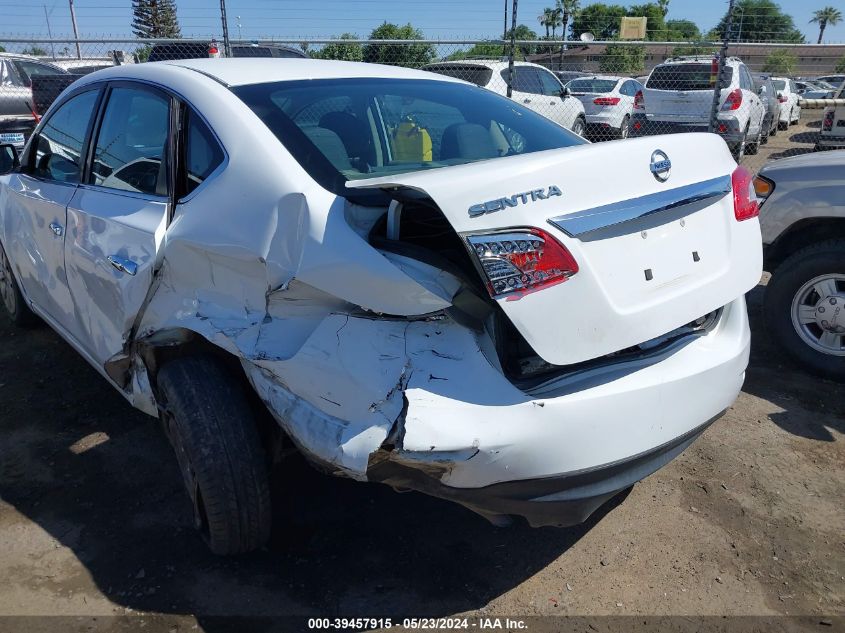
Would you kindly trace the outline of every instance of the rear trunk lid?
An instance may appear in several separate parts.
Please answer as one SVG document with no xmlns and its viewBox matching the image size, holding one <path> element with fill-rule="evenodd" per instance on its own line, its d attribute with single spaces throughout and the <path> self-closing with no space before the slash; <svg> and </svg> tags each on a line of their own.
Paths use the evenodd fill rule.
<svg viewBox="0 0 845 633">
<path fill-rule="evenodd" d="M 702 62 L 669 64 L 655 68 L 646 83 L 643 95 L 647 118 L 674 123 L 708 124 L 709 120 L 716 78 L 715 69 L 710 63 Z M 720 97 L 720 103 L 725 99 L 724 89 Z M 734 69 L 727 67 L 724 72 L 732 73 Z M 730 85 L 730 81 L 726 81 L 726 85 Z"/>
<path fill-rule="evenodd" d="M 378 188 L 389 192 L 409 188 L 432 199 L 461 237 L 527 228 L 541 228 L 566 247 L 580 268 L 568 281 L 523 295 L 502 295 L 495 301 L 540 357 L 553 365 L 566 365 L 596 358 L 646 342 L 712 312 L 746 293 L 759 282 L 762 264 L 761 241 L 758 220 L 735 220 L 730 177 L 736 166 L 721 138 L 708 134 L 679 134 L 573 147 L 347 183 L 348 188 Z M 469 208 L 501 199 L 517 200 L 501 210 L 472 215 Z M 672 162 L 668 178 L 663 182 L 651 172 L 652 162 L 663 158 L 660 151 Z M 562 195 L 532 196 L 530 192 L 547 191 L 556 186 Z"/>
</svg>

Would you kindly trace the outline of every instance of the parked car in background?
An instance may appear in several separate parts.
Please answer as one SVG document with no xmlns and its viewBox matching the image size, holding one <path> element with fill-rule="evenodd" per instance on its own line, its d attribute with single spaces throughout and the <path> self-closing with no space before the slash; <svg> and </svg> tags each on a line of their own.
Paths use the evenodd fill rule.
<svg viewBox="0 0 845 633">
<path fill-rule="evenodd" d="M 709 134 L 637 139 L 617 144 L 593 144 L 513 101 L 450 77 L 399 67 L 316 60 L 198 59 L 107 69 L 81 78 L 50 108 L 20 158 L 10 145 L 0 147 L 0 295 L 13 322 L 30 324 L 37 314 L 63 336 L 131 404 L 161 421 L 176 454 L 198 528 L 216 553 L 232 554 L 260 548 L 269 538 L 272 511 L 269 490 L 270 465 L 295 448 L 326 473 L 418 491 L 459 503 L 500 525 L 519 516 L 538 527 L 584 522 L 602 504 L 675 458 L 733 403 L 742 385 L 749 357 L 750 335 L 744 296 L 761 276 L 762 249 L 751 173 L 735 164 L 722 141 Z"/>
<path fill-rule="evenodd" d="M 634 97 L 642 89 L 642 85 L 632 78 L 603 75 L 572 79 L 566 86 L 572 95 L 581 101 L 585 110 L 588 136 L 601 139 L 618 138 L 627 138 L 630 121 L 633 111 Z"/>
<path fill-rule="evenodd" d="M 779 121 L 779 129 L 784 130 L 799 121 L 801 112 L 800 99 L 797 87 L 794 80 L 784 77 L 772 77 L 772 82 L 778 92 L 778 97 L 781 104 L 781 109 Z"/>
<path fill-rule="evenodd" d="M 514 62 L 511 98 L 517 102 L 581 136 L 586 132 L 586 119 L 585 110 L 581 102 L 565 91 L 564 86 L 555 74 L 543 66 L 526 62 Z M 502 95 L 507 95 L 509 66 L 507 61 L 473 59 L 435 63 L 423 67 L 422 70 L 464 80 Z"/>
<path fill-rule="evenodd" d="M 187 59 L 218 58 L 223 56 L 222 44 L 213 40 L 206 42 L 198 42 L 194 41 L 160 44 L 153 45 L 147 60 L 151 62 L 158 61 Z M 260 57 L 283 58 L 307 58 L 306 54 L 300 49 L 288 46 L 272 44 L 249 44 L 240 43 L 231 45 L 232 57 Z"/>
<path fill-rule="evenodd" d="M 828 75 L 815 78 L 815 80 L 819 81 L 823 81 L 835 87 L 835 88 L 839 88 L 845 81 L 845 74 L 834 74 L 832 75 Z"/>
<path fill-rule="evenodd" d="M 32 78 L 43 76 L 54 77 L 58 75 L 69 76 L 69 72 L 58 66 L 42 61 L 30 56 L 6 53 L 0 53 L 0 143 L 10 143 L 21 149 L 35 126 L 38 113 L 33 97 L 32 86 Z"/>
<path fill-rule="evenodd" d="M 762 200 L 760 217 L 764 248 L 764 268 L 772 273 L 765 292 L 764 317 L 774 342 L 810 371 L 829 378 L 845 380 L 845 150 L 820 154 L 805 154 L 768 163 L 755 179 L 756 194 Z"/>
<path fill-rule="evenodd" d="M 778 124 L 780 116 L 780 102 L 776 91 L 770 77 L 766 75 L 753 75 L 754 83 L 758 94 L 766 109 L 765 110 L 763 124 L 763 133 L 761 139 L 761 144 L 766 144 L 770 136 L 775 136 L 778 131 Z"/>
<path fill-rule="evenodd" d="M 634 136 L 693 131 L 707 131 L 709 127 L 718 63 L 712 56 L 674 57 L 654 68 L 647 79 L 644 89 L 636 96 L 630 134 Z M 718 125 L 715 131 L 725 140 L 737 160 L 741 160 L 745 153 L 756 154 L 764 131 L 763 121 L 767 110 L 756 90 L 752 76 L 746 65 L 739 58 L 729 57 L 725 62 L 723 81 L 719 99 Z"/>
<path fill-rule="evenodd" d="M 845 104 L 826 106 L 822 114 L 822 123 L 815 149 L 822 150 L 841 148 L 845 148 Z M 845 99 L 845 81 L 843 85 L 835 91 L 832 97 L 836 99 Z"/>
<path fill-rule="evenodd" d="M 795 82 L 798 94 L 803 97 L 807 92 L 811 92 L 815 93 L 821 91 L 826 91 L 833 90 L 834 86 L 822 80 L 806 80 L 796 79 Z"/>
</svg>

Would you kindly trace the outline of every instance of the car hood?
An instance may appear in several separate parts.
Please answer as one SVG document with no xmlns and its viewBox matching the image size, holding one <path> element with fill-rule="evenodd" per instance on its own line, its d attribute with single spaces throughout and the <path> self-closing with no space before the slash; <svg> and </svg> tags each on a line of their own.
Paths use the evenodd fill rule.
<svg viewBox="0 0 845 633">
<path fill-rule="evenodd" d="M 839 151 L 819 152 L 815 152 L 773 161 L 761 169 L 760 173 L 764 175 L 774 174 L 785 171 L 809 168 L 815 170 L 824 167 L 845 167 L 845 150 L 837 150 Z"/>
</svg>

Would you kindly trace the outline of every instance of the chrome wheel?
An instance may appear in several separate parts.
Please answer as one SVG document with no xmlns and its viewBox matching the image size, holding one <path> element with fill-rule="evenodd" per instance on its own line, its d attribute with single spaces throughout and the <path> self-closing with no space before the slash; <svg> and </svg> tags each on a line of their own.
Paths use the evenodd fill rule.
<svg viewBox="0 0 845 633">
<path fill-rule="evenodd" d="M 17 300 L 15 283 L 10 263 L 4 251 L 0 246 L 0 296 L 6 309 L 11 316 L 17 313 Z"/>
<path fill-rule="evenodd" d="M 584 136 L 585 129 L 585 125 L 582 119 L 577 118 L 574 123 L 571 131 L 579 136 Z"/>
<path fill-rule="evenodd" d="M 802 341 L 812 348 L 823 353 L 834 356 L 845 356 L 845 274 L 826 274 L 814 278 L 806 282 L 795 295 L 792 302 L 791 313 L 792 324 Z"/>
</svg>

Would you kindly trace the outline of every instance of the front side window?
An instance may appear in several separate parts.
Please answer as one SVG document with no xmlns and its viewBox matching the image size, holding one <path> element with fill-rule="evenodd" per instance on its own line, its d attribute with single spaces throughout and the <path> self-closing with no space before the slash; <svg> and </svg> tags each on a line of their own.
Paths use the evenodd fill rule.
<svg viewBox="0 0 845 633">
<path fill-rule="evenodd" d="M 89 90 L 71 98 L 58 108 L 44 123 L 35 142 L 28 171 L 37 177 L 77 185 L 80 181 L 83 147 L 89 125 L 97 100 L 98 90 Z"/>
<path fill-rule="evenodd" d="M 401 80 L 370 78 L 357 78 L 266 83 L 235 87 L 233 91 L 277 137 L 306 171 L 321 185 L 339 195 L 362 197 L 368 193 L 350 193 L 345 187 L 346 181 L 424 170 L 581 144 L 586 141 L 541 116 L 490 91 L 465 84 L 432 80 Z"/>
<path fill-rule="evenodd" d="M 538 71 L 539 77 L 541 82 L 543 94 L 549 96 L 559 96 L 562 91 L 562 87 L 559 81 L 548 71 Z"/>
<path fill-rule="evenodd" d="M 224 155 L 217 141 L 204 121 L 192 111 L 188 109 L 185 127 L 185 180 L 183 188 L 185 195 L 189 194 L 205 180 L 223 161 Z"/>
<path fill-rule="evenodd" d="M 109 95 L 96 143 L 90 183 L 114 189 L 156 195 L 167 195 L 167 184 L 166 151 L 169 129 L 169 99 L 156 93 L 141 88 L 114 87 Z"/>
</svg>

